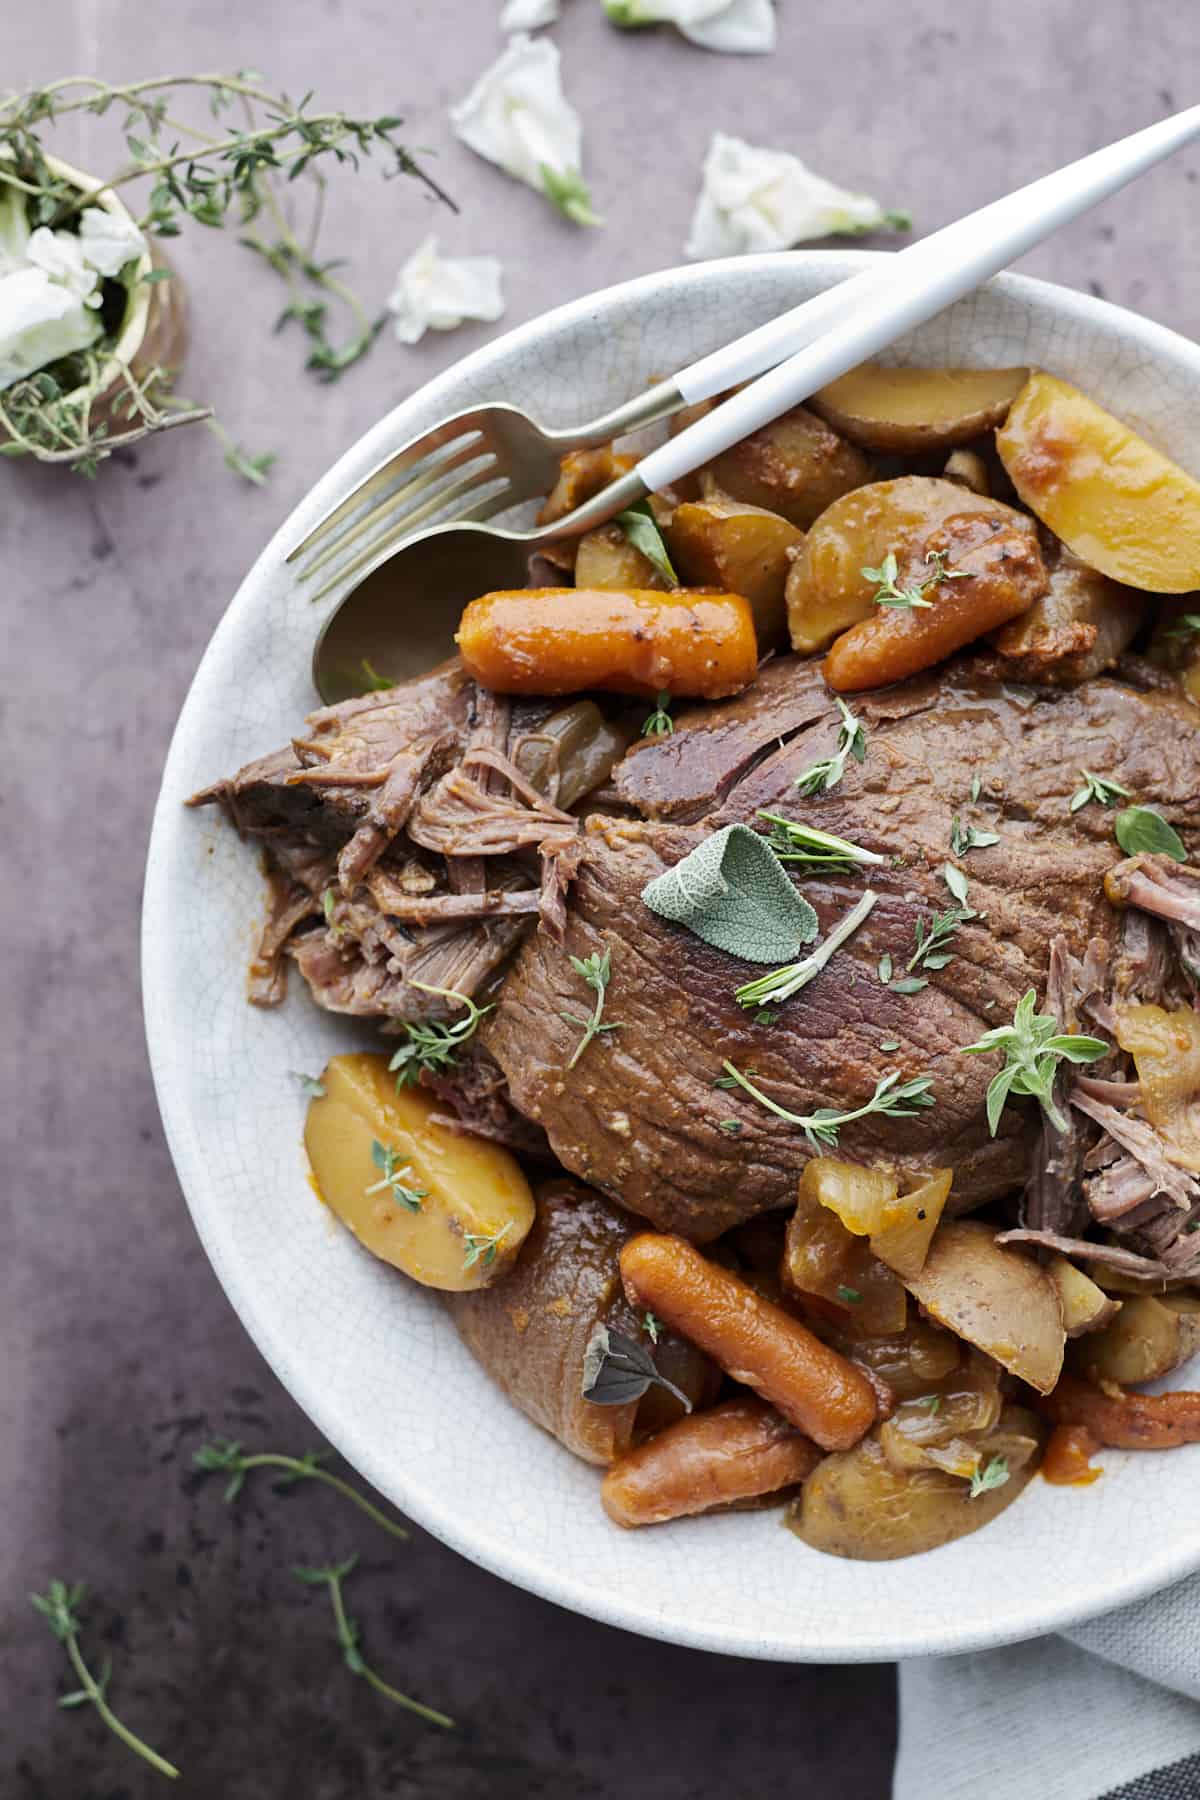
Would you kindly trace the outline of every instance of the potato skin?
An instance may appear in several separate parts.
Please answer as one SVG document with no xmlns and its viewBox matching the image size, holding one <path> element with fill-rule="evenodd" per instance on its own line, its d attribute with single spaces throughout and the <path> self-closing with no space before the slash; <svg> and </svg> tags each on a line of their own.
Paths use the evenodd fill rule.
<svg viewBox="0 0 1200 1800">
<path fill-rule="evenodd" d="M 762 1400 L 746 1396 L 737 1398 L 683 1419 L 622 1457 L 608 1472 L 601 1487 L 601 1501 L 609 1517 L 621 1527 L 634 1528 L 741 1503 L 779 1492 L 806 1479 L 821 1459 L 821 1451 Z"/>
<path fill-rule="evenodd" d="M 533 1195 L 516 1159 L 501 1146 L 450 1130 L 431 1119 L 439 1102 L 422 1088 L 397 1089 L 384 1055 L 354 1054 L 333 1057 L 322 1075 L 325 1094 L 309 1102 L 304 1143 L 318 1190 L 327 1206 L 372 1254 L 390 1263 L 421 1284 L 449 1292 L 484 1288 L 506 1274 L 534 1221 Z M 426 1190 L 418 1211 L 410 1211 L 380 1184 L 382 1172 L 372 1159 L 373 1142 L 395 1151 L 400 1163 L 412 1166 L 408 1187 Z M 466 1234 L 497 1239 L 495 1254 L 467 1260 Z"/>
<path fill-rule="evenodd" d="M 1010 1466 L 1010 1480 L 971 1499 L 968 1482 L 934 1469 L 898 1471 L 891 1467 L 874 1433 L 853 1450 L 826 1458 L 808 1479 L 796 1507 L 789 1514 L 789 1527 L 815 1550 L 856 1560 L 893 1560 L 940 1547 L 989 1524 L 1019 1496 L 1036 1470 L 1036 1456 L 1020 1467 Z M 1034 1421 L 1018 1409 L 1008 1408 L 1002 1418 L 1001 1428 L 1037 1433 Z"/>
<path fill-rule="evenodd" d="M 834 500 L 871 480 L 872 468 L 866 457 L 802 405 L 796 407 L 729 448 L 705 467 L 719 488 L 731 497 L 775 513 L 802 529 L 807 529 Z"/>
<path fill-rule="evenodd" d="M 876 584 L 862 574 L 864 567 L 878 568 L 891 551 L 901 564 L 921 564 L 921 574 L 929 573 L 923 558 L 938 545 L 947 520 L 975 516 L 1036 537 L 1036 525 L 1027 515 L 990 498 L 974 494 L 956 482 L 934 477 L 907 476 L 863 487 L 832 505 L 809 533 L 788 577 L 786 595 L 792 648 L 802 655 L 825 649 L 839 633 L 874 614 Z"/>
<path fill-rule="evenodd" d="M 668 585 L 666 579 L 630 541 L 620 525 L 608 524 L 587 533 L 579 540 L 574 563 L 576 588 L 625 591 L 632 589 L 664 591 Z M 739 591 L 734 583 L 721 583 L 717 585 Z"/>
<path fill-rule="evenodd" d="M 825 1449 L 845 1448 L 857 1441 L 876 1419 L 877 1405 L 874 1390 L 862 1372 L 817 1339 L 805 1326 L 680 1238 L 669 1234 L 643 1233 L 631 1239 L 621 1252 L 621 1274 L 630 1304 L 650 1310 L 703 1351 L 736 1380 L 752 1388 Z"/>
<path fill-rule="evenodd" d="M 1027 532 L 994 523 L 979 515 L 952 517 L 929 540 L 931 549 L 945 551 L 948 570 L 966 578 L 946 579 L 925 592 L 931 606 L 909 609 L 879 607 L 836 640 L 825 659 L 826 682 L 837 692 L 853 692 L 898 682 L 931 667 L 990 630 L 1025 612 L 1046 591 L 1047 577 L 1036 542 Z M 900 586 L 928 574 L 928 565 L 910 560 L 901 566 Z"/>
<path fill-rule="evenodd" d="M 1054 1284 L 1033 1258 L 995 1243 L 993 1228 L 979 1221 L 943 1220 L 920 1275 L 905 1283 L 926 1314 L 994 1359 L 1043 1394 L 1052 1390 L 1061 1370 L 1065 1339 L 1061 1302 Z"/>
<path fill-rule="evenodd" d="M 1156 1380 L 1190 1359 L 1200 1347 L 1200 1323 L 1194 1313 L 1176 1310 L 1167 1299 L 1143 1293 L 1126 1298 L 1116 1316 L 1105 1327 L 1077 1345 L 1072 1353 L 1072 1365 L 1093 1382 L 1111 1381 L 1123 1386 Z"/>
<path fill-rule="evenodd" d="M 469 603 L 463 614 L 456 640 L 468 672 L 484 687 L 502 693 L 556 695 L 602 690 L 652 698 L 662 690 L 674 696 L 712 699 L 735 694 L 755 680 L 758 656 L 753 618 L 747 600 L 735 594 L 542 588 L 493 592 Z"/>
<path fill-rule="evenodd" d="M 786 641 L 785 589 L 792 556 L 804 543 L 803 531 L 779 515 L 710 490 L 702 500 L 685 502 L 675 509 L 668 531 L 668 543 L 675 566 L 689 582 L 742 594 L 751 606 L 760 648 L 777 647 Z M 577 578 L 582 579 L 582 563 L 577 568 Z"/>
<path fill-rule="evenodd" d="M 1200 587 L 1200 483 L 1152 447 L 1133 430 L 1066 382 L 1040 371 L 1033 374 L 1017 396 L 995 443 L 1019 497 L 1081 560 L 1116 581 L 1155 593 L 1182 593 Z"/>
<path fill-rule="evenodd" d="M 920 454 L 957 447 L 1001 424 L 1028 375 L 1027 368 L 976 369 L 889 367 L 866 363 L 818 391 L 809 402 L 812 409 L 852 443 L 876 452 Z"/>
</svg>

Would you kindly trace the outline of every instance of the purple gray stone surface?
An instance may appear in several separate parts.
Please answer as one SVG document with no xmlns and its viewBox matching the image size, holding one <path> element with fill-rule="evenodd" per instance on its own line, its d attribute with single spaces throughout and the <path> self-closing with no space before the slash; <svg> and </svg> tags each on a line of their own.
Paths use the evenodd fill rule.
<svg viewBox="0 0 1200 1800">
<path fill-rule="evenodd" d="M 186 392 L 213 402 L 241 442 L 281 453 L 269 487 L 250 491 L 225 473 L 217 446 L 197 431 L 140 447 L 90 484 L 51 469 L 0 466 L 4 628 L 0 728 L 8 901 L 3 949 L 0 1324 L 0 1693 L 0 1791 L 19 1800 L 134 1800 L 159 1785 L 84 1713 L 57 1711 L 63 1659 L 25 1600 L 54 1573 L 94 1586 L 88 1643 L 113 1655 L 116 1707 L 185 1770 L 178 1792 L 208 1800 L 350 1800 L 350 1796 L 718 1796 L 770 1785 L 784 1792 L 868 1800 L 886 1794 L 894 1729 L 889 1672 L 738 1663 L 627 1637 L 511 1590 L 423 1536 L 395 1548 L 332 1496 L 304 1488 L 276 1497 L 262 1475 L 233 1509 L 188 1472 L 193 1447 L 217 1431 L 261 1447 L 304 1449 L 313 1433 L 244 1337 L 196 1242 L 163 1146 L 142 1045 L 136 961 L 141 862 L 160 765 L 175 715 L 206 639 L 255 552 L 313 478 L 383 410 L 497 328 L 467 328 L 406 351 L 384 336 L 367 362 L 327 389 L 303 373 L 300 342 L 270 335 L 280 293 L 229 237 L 196 230 L 173 251 L 195 305 Z M 1176 83 L 1194 47 L 1184 9 L 1145 26 L 1132 6 L 1015 3 L 969 21 L 929 0 L 905 8 L 780 0 L 780 49 L 771 61 L 709 57 L 667 33 L 620 37 L 604 25 L 598 0 L 566 0 L 558 31 L 568 91 L 585 117 L 588 174 L 606 229 L 583 235 L 453 141 L 444 111 L 500 47 L 491 0 L 164 8 L 153 20 L 130 0 L 81 0 L 69 7 L 26 8 L 7 29 L 5 83 L 18 86 L 78 69 L 129 79 L 148 72 L 257 65 L 291 88 L 355 111 L 399 109 L 463 210 L 457 219 L 372 172 L 337 185 L 325 245 L 350 256 L 362 291 L 380 300 L 404 254 L 431 228 L 450 250 L 504 257 L 512 325 L 568 297 L 678 260 L 711 128 L 799 150 L 822 172 L 910 209 L 925 230 L 1190 98 Z M 1195 330 L 1198 263 L 1194 151 L 1148 177 L 1020 265 Z M 365 1558 L 348 1596 L 380 1669 L 463 1722 L 446 1737 L 387 1707 L 342 1667 L 322 1598 L 294 1583 L 287 1567 L 353 1549 Z M 109 168 L 112 129 L 94 121 L 62 145 L 84 167 Z"/>
</svg>

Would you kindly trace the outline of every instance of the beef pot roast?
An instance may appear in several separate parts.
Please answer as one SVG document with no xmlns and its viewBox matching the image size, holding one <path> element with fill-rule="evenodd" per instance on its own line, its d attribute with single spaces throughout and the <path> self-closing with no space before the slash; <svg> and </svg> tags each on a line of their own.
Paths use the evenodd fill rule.
<svg viewBox="0 0 1200 1800">
<path fill-rule="evenodd" d="M 617 792 L 648 816 L 624 820 L 592 814 L 561 948 L 535 933 L 525 939 L 485 1033 L 518 1109 L 541 1125 L 564 1167 L 663 1228 L 707 1241 L 748 1216 L 790 1204 L 810 1147 L 802 1132 L 742 1094 L 714 1086 L 728 1058 L 792 1113 L 861 1106 L 887 1069 L 932 1076 L 936 1106 L 904 1120 L 873 1116 L 843 1128 L 840 1154 L 918 1175 L 934 1166 L 953 1166 L 959 1211 L 1023 1186 L 1039 1139 L 1033 1104 L 1008 1106 L 995 1140 L 987 1132 L 983 1100 L 996 1060 L 961 1056 L 960 1048 L 1009 1018 L 1027 988 L 1045 992 L 1051 939 L 1077 958 L 1115 942 L 1118 916 L 1105 898 L 1102 879 L 1117 855 L 1107 808 L 1068 809 L 1083 767 L 1153 800 L 1187 840 L 1200 832 L 1200 738 L 1189 702 L 1099 679 L 1060 694 L 1013 687 L 979 677 L 968 663 L 856 701 L 869 744 L 832 792 L 804 799 L 794 786 L 803 769 L 835 749 L 839 721 L 815 664 L 782 659 L 751 697 L 694 712 L 672 739 L 639 745 L 617 770 Z M 889 859 L 868 872 L 880 899 L 869 919 L 812 984 L 782 1006 L 773 1025 L 759 1025 L 733 999 L 746 968 L 645 908 L 640 890 L 721 824 L 754 823 L 765 808 L 847 837 Z M 959 927 L 953 960 L 914 995 L 900 995 L 879 980 L 878 959 L 887 952 L 899 976 L 913 951 L 915 925 L 951 905 L 942 872 L 949 859 L 964 869 L 976 917 Z M 576 957 L 612 950 L 606 1017 L 622 1027 L 589 1046 L 573 1071 L 566 1069 L 580 1032 L 561 1013 L 583 1011 L 590 1000 L 563 950 Z M 824 931 L 853 905 L 865 882 L 848 876 L 804 881 Z M 954 819 L 999 834 L 999 843 L 950 858 Z M 704 817 L 699 791 L 685 777 L 692 760 L 717 804 Z"/>
</svg>

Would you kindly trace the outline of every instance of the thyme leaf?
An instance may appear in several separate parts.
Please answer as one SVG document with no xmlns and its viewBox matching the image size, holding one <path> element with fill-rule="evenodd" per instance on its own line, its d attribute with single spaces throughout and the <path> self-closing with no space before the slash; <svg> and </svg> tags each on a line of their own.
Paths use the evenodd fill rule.
<svg viewBox="0 0 1200 1800">
<path fill-rule="evenodd" d="M 57 1577 L 49 1582 L 47 1593 L 30 1595 L 31 1604 L 42 1617 L 53 1634 L 64 1646 L 73 1670 L 81 1685 L 78 1689 L 61 1697 L 59 1704 L 70 1709 L 90 1702 L 108 1729 L 130 1749 L 158 1772 L 172 1779 L 178 1778 L 180 1771 L 121 1722 L 107 1702 L 107 1688 L 112 1666 L 106 1660 L 98 1677 L 93 1675 L 82 1655 L 78 1640 L 82 1622 L 82 1607 L 87 1591 L 84 1583 L 69 1585 Z"/>
<path fill-rule="evenodd" d="M 818 761 L 811 765 L 796 778 L 794 785 L 805 797 L 832 790 L 842 779 L 847 761 L 851 757 L 860 763 L 865 759 L 867 744 L 865 729 L 860 719 L 840 696 L 835 696 L 835 702 L 841 717 L 836 750 L 833 756 Z"/>
<path fill-rule="evenodd" d="M 931 570 L 927 576 L 910 584 L 906 589 L 897 586 L 898 564 L 895 552 L 889 551 L 879 568 L 864 567 L 859 571 L 865 580 L 876 583 L 877 591 L 871 598 L 881 607 L 904 610 L 932 607 L 933 602 L 925 597 L 929 590 L 948 580 L 969 578 L 969 571 L 951 570 L 946 567 L 946 553 L 937 550 L 926 553 L 925 561 Z"/>
<path fill-rule="evenodd" d="M 300 1581 L 311 1586 L 324 1586 L 329 1592 L 337 1639 L 346 1665 L 351 1672 L 364 1678 L 373 1689 L 395 1704 L 444 1729 L 455 1730 L 454 1721 L 446 1715 L 403 1694 L 386 1682 L 366 1663 L 361 1650 L 361 1633 L 358 1624 L 346 1611 L 342 1585 L 358 1564 L 357 1555 L 351 1555 L 339 1564 L 323 1567 L 293 1566 L 292 1573 Z"/>
<path fill-rule="evenodd" d="M 379 1527 L 400 1541 L 406 1541 L 410 1535 L 403 1526 L 388 1517 L 355 1489 L 336 1475 L 318 1465 L 332 1454 L 327 1450 L 307 1450 L 301 1458 L 274 1452 L 245 1452 L 239 1442 L 218 1438 L 202 1446 L 192 1456 L 193 1467 L 203 1473 L 223 1473 L 228 1477 L 223 1495 L 225 1503 L 231 1503 L 238 1497 L 250 1473 L 259 1467 L 280 1471 L 277 1486 L 289 1486 L 304 1480 L 313 1480 L 330 1488 L 352 1503 Z"/>
<path fill-rule="evenodd" d="M 595 994 L 596 998 L 591 1015 L 586 1019 L 565 1010 L 559 1015 L 582 1028 L 582 1035 L 567 1065 L 568 1070 L 574 1069 L 589 1044 L 599 1035 L 622 1029 L 620 1022 L 602 1021 L 607 989 L 611 979 L 611 948 L 606 948 L 603 954 L 595 952 L 585 959 L 569 956 L 570 965 Z"/>
<path fill-rule="evenodd" d="M 809 1115 L 797 1115 L 783 1108 L 767 1096 L 730 1062 L 726 1061 L 723 1066 L 733 1081 L 776 1116 L 800 1127 L 814 1148 L 837 1149 L 840 1130 L 844 1125 L 873 1114 L 895 1117 L 913 1116 L 919 1108 L 933 1107 L 932 1078 L 924 1075 L 901 1083 L 900 1072 L 893 1071 L 881 1077 L 871 1098 L 858 1108 L 840 1112 L 831 1108 L 822 1108 Z"/>
<path fill-rule="evenodd" d="M 673 734 L 675 728 L 670 709 L 672 697 L 668 691 L 662 690 L 656 696 L 655 708 L 648 716 L 641 728 L 640 736 L 645 737 L 665 736 Z"/>
<path fill-rule="evenodd" d="M 382 1179 L 367 1186 L 364 1191 L 368 1196 L 386 1189 L 400 1206 L 413 1213 L 421 1212 L 423 1199 L 428 1197 L 428 1191 L 410 1184 L 413 1172 L 411 1161 L 401 1161 L 400 1153 L 376 1139 L 372 1143 L 371 1151 L 372 1161 L 382 1172 Z"/>
<path fill-rule="evenodd" d="M 987 1492 L 1005 1485 L 1011 1479 L 1006 1457 L 996 1454 L 980 1469 L 976 1469 L 971 1478 L 969 1498 L 974 1499 Z"/>
<path fill-rule="evenodd" d="M 389 1071 L 397 1074 L 397 1089 L 418 1083 L 423 1071 L 440 1074 L 453 1065 L 459 1051 L 475 1033 L 484 1017 L 494 1009 L 494 1004 L 479 1008 L 469 996 L 458 991 L 413 981 L 412 986 L 467 1008 L 466 1017 L 451 1025 L 435 1021 L 405 1025 L 405 1041 L 395 1052 L 389 1062 Z"/>
<path fill-rule="evenodd" d="M 972 849 L 990 847 L 1000 842 L 1000 836 L 993 832 L 978 829 L 968 824 L 964 826 L 956 814 L 952 822 L 950 837 L 950 846 L 952 854 L 957 857 L 965 856 Z"/>
</svg>

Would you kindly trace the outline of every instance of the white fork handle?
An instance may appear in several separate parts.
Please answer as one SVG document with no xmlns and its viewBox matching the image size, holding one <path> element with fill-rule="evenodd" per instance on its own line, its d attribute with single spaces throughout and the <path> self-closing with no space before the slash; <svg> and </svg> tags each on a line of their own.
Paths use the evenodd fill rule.
<svg viewBox="0 0 1200 1800">
<path fill-rule="evenodd" d="M 1195 106 L 1109 145 L 988 205 L 817 296 L 697 362 L 672 379 L 689 404 L 704 399 L 770 369 L 774 370 L 640 462 L 637 470 L 650 489 L 667 486 L 959 298 L 1065 224 L 1200 134 L 1200 106 Z"/>
</svg>

